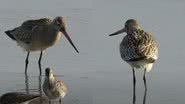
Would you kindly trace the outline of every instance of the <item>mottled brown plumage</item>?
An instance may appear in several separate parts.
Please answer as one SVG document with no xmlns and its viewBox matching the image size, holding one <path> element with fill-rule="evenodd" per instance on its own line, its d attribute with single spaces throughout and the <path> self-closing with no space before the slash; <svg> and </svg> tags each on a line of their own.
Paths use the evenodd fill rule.
<svg viewBox="0 0 185 104">
<path fill-rule="evenodd" d="M 120 51 L 121 55 L 124 60 L 130 62 L 128 61 L 133 61 L 136 60 L 134 61 L 138 60 L 136 61 L 143 60 L 147 60 L 151 63 L 152 63 L 156 60 L 158 55 L 158 51 L 157 44 L 153 37 L 149 33 L 145 32 L 142 30 L 138 29 L 138 30 L 132 33 L 133 34 L 126 35 L 120 45 Z"/>
<path fill-rule="evenodd" d="M 151 65 L 153 65 L 153 64 L 158 57 L 158 46 L 156 41 L 152 35 L 148 33 L 141 29 L 141 28 L 138 24 L 136 20 L 130 19 L 125 23 L 125 27 L 122 29 L 110 35 L 110 36 L 120 34 L 118 33 L 126 32 L 127 34 L 123 39 L 121 43 L 120 44 L 120 53 L 123 60 L 127 62 L 134 68 L 140 68 L 145 69 L 148 71 L 152 70 L 151 69 Z"/>
<path fill-rule="evenodd" d="M 57 80 L 54 75 L 52 71 L 52 69 L 48 68 L 46 68 L 45 73 L 45 80 L 43 86 L 43 90 L 45 94 L 50 100 L 59 99 L 60 99 L 60 103 L 61 101 L 61 99 L 64 98 L 68 91 L 66 86 L 62 80 Z"/>
<path fill-rule="evenodd" d="M 136 20 L 132 19 L 130 19 L 125 22 L 125 27 L 122 29 L 114 33 L 109 35 L 110 36 L 112 36 L 125 32 L 128 34 L 125 36 L 120 44 L 120 53 L 123 60 L 127 62 L 127 63 L 131 65 L 133 72 L 133 77 L 134 87 L 135 85 L 136 80 L 135 77 L 135 73 L 134 69 L 143 69 L 144 71 L 143 79 L 146 87 L 146 82 L 145 73 L 150 71 L 152 69 L 153 63 L 157 60 L 158 56 L 158 46 L 156 41 L 152 35 L 144 31 L 139 25 Z"/>
<path fill-rule="evenodd" d="M 10 93 L 3 94 L 0 98 L 0 104 L 29 104 L 25 102 L 29 102 L 34 99 L 40 97 L 39 95 L 31 94 L 26 94 L 19 92 L 8 92 Z"/>
</svg>

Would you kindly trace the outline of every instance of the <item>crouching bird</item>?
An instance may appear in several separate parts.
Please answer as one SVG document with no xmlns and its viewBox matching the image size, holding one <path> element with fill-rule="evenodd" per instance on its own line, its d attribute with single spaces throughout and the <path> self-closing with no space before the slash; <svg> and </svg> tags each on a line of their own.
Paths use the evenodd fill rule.
<svg viewBox="0 0 185 104">
<path fill-rule="evenodd" d="M 45 94 L 49 99 L 49 104 L 51 104 L 51 100 L 54 100 L 59 99 L 59 103 L 61 104 L 62 100 L 65 96 L 67 93 L 67 88 L 63 81 L 61 80 L 57 80 L 54 75 L 52 69 L 48 68 L 46 68 L 45 71 L 45 80 L 43 84 L 43 90 Z"/>
</svg>

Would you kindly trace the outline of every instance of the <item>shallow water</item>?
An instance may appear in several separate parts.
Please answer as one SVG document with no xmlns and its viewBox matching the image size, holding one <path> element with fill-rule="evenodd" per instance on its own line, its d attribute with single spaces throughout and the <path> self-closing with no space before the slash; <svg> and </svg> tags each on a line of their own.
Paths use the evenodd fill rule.
<svg viewBox="0 0 185 104">
<path fill-rule="evenodd" d="M 51 67 L 57 75 L 57 79 L 62 79 L 66 83 L 70 90 L 69 95 L 64 98 L 65 104 L 130 104 L 133 102 L 132 73 L 130 66 L 121 60 L 119 53 L 119 43 L 124 35 L 121 35 L 113 37 L 108 37 L 109 34 L 123 27 L 125 21 L 129 18 L 136 18 L 145 30 L 153 33 L 159 44 L 160 50 L 160 58 L 155 64 L 153 70 L 147 74 L 147 82 L 148 88 L 146 98 L 146 104 L 183 104 L 185 101 L 184 65 L 184 57 L 185 47 L 183 46 L 185 37 L 184 34 L 185 33 L 184 26 L 185 22 L 184 20 L 185 16 L 184 12 L 185 8 L 185 1 L 181 0 L 158 0 L 152 1 L 144 0 L 140 1 L 132 0 L 81 0 L 77 2 L 70 0 L 55 0 L 55 2 L 46 0 L 42 7 L 40 7 L 41 2 L 37 3 L 37 0 L 32 0 L 22 4 L 23 0 L 17 2 L 16 4 L 10 0 L 0 0 L 0 28 L 0 45 L 1 49 L 0 60 L 0 94 L 13 91 L 18 91 L 25 92 L 26 88 L 24 72 L 24 62 L 26 55 L 26 53 L 7 37 L 3 32 L 4 30 L 11 29 L 21 24 L 24 20 L 42 17 L 54 17 L 60 15 L 65 16 L 67 20 L 67 30 L 81 54 L 76 54 L 74 50 L 64 38 L 53 47 L 50 48 L 44 53 L 42 62 L 43 72 L 45 67 Z M 28 70 L 29 74 L 29 93 L 39 93 L 38 67 L 37 62 L 40 53 L 31 53 L 30 62 Z M 136 71 L 137 76 L 136 91 L 136 104 L 143 104 L 144 90 L 144 85 L 142 79 L 142 71 Z"/>
</svg>

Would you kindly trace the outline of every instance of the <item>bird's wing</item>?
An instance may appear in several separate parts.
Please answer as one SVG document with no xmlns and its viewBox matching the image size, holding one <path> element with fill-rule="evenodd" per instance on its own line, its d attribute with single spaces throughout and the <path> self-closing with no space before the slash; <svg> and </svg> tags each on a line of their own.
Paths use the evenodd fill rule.
<svg viewBox="0 0 185 104">
<path fill-rule="evenodd" d="M 56 84 L 57 84 L 58 88 L 61 88 L 62 91 L 66 93 L 67 93 L 67 88 L 62 80 L 58 80 Z"/>
<path fill-rule="evenodd" d="M 29 94 L 25 94 L 20 92 L 8 92 L 10 93 L 3 94 L 0 99 L 0 102 L 3 104 L 21 104 L 19 103 L 23 102 L 36 98 L 40 96 L 40 95 Z"/>
<path fill-rule="evenodd" d="M 122 47 L 120 51 L 124 51 L 124 55 L 122 52 L 122 56 L 124 56 L 124 59 L 128 61 L 135 61 L 145 59 L 150 59 L 151 61 L 155 61 L 157 59 L 158 53 L 158 47 L 156 42 L 152 35 L 148 33 L 143 31 L 144 30 L 139 30 L 141 31 L 137 31 L 130 36 L 125 37 L 122 43 L 123 49 Z"/>
<path fill-rule="evenodd" d="M 156 41 L 152 35 L 146 32 L 141 32 L 140 35 L 141 33 L 141 37 L 139 37 L 138 44 L 138 48 L 137 46 L 136 51 L 138 54 L 139 55 L 143 57 L 146 57 L 147 59 L 152 58 L 155 60 L 157 59 L 158 53 L 158 45 Z"/>
<path fill-rule="evenodd" d="M 10 35 L 11 33 L 12 35 L 16 40 L 16 41 L 21 42 L 28 44 L 30 44 L 32 40 L 32 32 L 33 34 L 32 30 L 22 27 L 19 27 L 15 28 L 16 29 L 10 31 Z"/>
<path fill-rule="evenodd" d="M 18 41 L 19 41 L 23 42 L 27 44 L 31 43 L 32 39 L 32 34 L 40 29 L 43 29 L 41 28 L 51 23 L 53 21 L 47 18 L 41 18 L 43 19 L 32 20 L 28 20 L 24 22 L 23 23 L 22 25 L 10 31 L 10 34 L 12 34 L 14 38 Z"/>
<path fill-rule="evenodd" d="M 42 18 L 40 19 L 32 20 L 28 20 L 24 22 L 23 22 L 21 26 L 27 28 L 29 28 L 31 30 L 36 26 L 48 25 L 49 24 L 53 21 L 52 20 L 48 18 Z"/>
</svg>

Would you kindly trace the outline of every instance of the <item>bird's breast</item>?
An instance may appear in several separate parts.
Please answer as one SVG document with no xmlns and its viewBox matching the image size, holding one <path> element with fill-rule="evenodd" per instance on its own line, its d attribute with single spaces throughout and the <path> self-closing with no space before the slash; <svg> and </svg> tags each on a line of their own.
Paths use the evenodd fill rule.
<svg viewBox="0 0 185 104">
<path fill-rule="evenodd" d="M 60 40 L 61 34 L 60 32 L 55 32 L 57 33 L 47 33 L 43 34 L 45 33 L 41 34 L 38 34 L 35 36 L 34 37 L 32 40 L 31 47 L 30 49 L 33 50 L 44 50 L 49 47 L 53 46 L 56 42 Z"/>
</svg>

